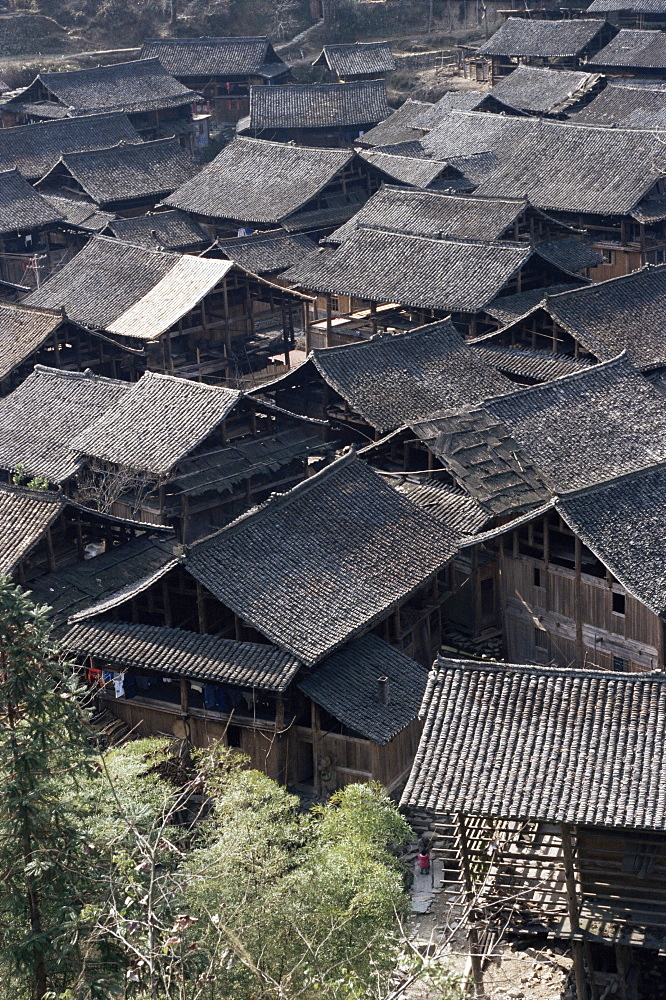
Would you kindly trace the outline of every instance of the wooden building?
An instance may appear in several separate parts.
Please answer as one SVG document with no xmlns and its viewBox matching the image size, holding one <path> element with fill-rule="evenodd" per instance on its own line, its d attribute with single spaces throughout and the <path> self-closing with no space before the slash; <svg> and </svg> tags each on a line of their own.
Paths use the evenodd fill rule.
<svg viewBox="0 0 666 1000">
<path fill-rule="evenodd" d="M 306 232 L 314 236 L 326 233 L 351 217 L 381 182 L 351 150 L 296 146 L 257 139 L 237 138 L 195 177 L 165 199 L 165 205 L 184 211 L 204 227 L 211 237 L 229 238 L 280 227 L 289 232 Z"/>
<path fill-rule="evenodd" d="M 308 299 L 248 272 L 231 261 L 145 249 L 113 238 L 96 237 L 45 284 L 25 299 L 26 304 L 64 310 L 73 324 L 96 332 L 96 350 L 88 357 L 89 339 L 75 343 L 81 369 L 92 364 L 99 373 L 135 379 L 146 370 L 214 381 L 218 384 L 235 384 L 239 375 L 265 367 L 270 357 L 279 352 L 288 354 L 294 344 L 295 327 L 301 323 L 303 303 Z M 256 320 L 257 302 L 264 313 L 261 328 Z"/>
<path fill-rule="evenodd" d="M 401 805 L 413 822 L 439 833 L 436 850 L 444 859 L 445 878 L 463 891 L 469 908 L 468 927 L 472 971 L 477 994 L 483 994 L 483 952 L 489 936 L 511 931 L 527 935 L 544 935 L 572 949 L 576 994 L 580 1000 L 609 995 L 639 1000 L 650 981 L 641 979 L 662 951 L 666 940 L 666 896 L 664 889 L 666 815 L 659 789 L 662 776 L 666 683 L 663 673 L 627 676 L 604 671 L 445 660 L 436 660 L 420 712 L 425 728 Z"/>
<path fill-rule="evenodd" d="M 114 218 L 109 220 L 103 231 L 103 235 L 111 235 L 122 241 L 152 250 L 161 249 L 172 250 L 184 253 L 200 252 L 210 246 L 211 240 L 207 233 L 192 219 L 185 213 L 177 210 L 156 212 L 128 218 Z"/>
<path fill-rule="evenodd" d="M 251 87 L 249 115 L 239 121 L 237 128 L 240 133 L 257 138 L 287 142 L 294 141 L 301 145 L 320 146 L 349 146 L 361 135 L 391 114 L 386 95 L 385 80 L 364 80 L 359 82 L 309 85 L 302 84 L 273 87 Z"/>
<path fill-rule="evenodd" d="M 324 45 L 321 53 L 313 62 L 313 67 L 322 67 L 331 81 L 342 83 L 346 82 L 384 78 L 387 74 L 395 71 L 396 67 L 389 42 L 380 41 L 378 42 L 357 42 L 350 44 L 334 44 Z"/>
<path fill-rule="evenodd" d="M 235 122 L 249 113 L 249 87 L 282 83 L 291 78 L 289 68 L 277 54 L 267 37 L 214 37 L 210 38 L 169 38 L 151 39 L 144 42 L 141 52 L 141 59 L 158 59 L 166 71 L 191 90 L 202 96 L 202 101 L 197 103 L 198 109 L 212 112 L 218 122 Z"/>
<path fill-rule="evenodd" d="M 589 60 L 590 66 L 610 76 L 629 76 L 640 78 L 663 79 L 666 68 L 666 37 L 663 31 L 622 28 L 615 37 Z"/>
<path fill-rule="evenodd" d="M 507 76 L 501 78 L 476 106 L 476 110 L 513 114 L 536 115 L 559 119 L 563 119 L 589 103 L 603 87 L 603 77 L 598 73 L 524 65 L 519 65 Z"/>
<path fill-rule="evenodd" d="M 235 261 L 247 270 L 274 280 L 285 270 L 302 260 L 316 249 L 316 245 L 308 235 L 298 232 L 290 233 L 281 228 L 228 239 L 218 239 L 210 255 L 218 254 L 228 259 Z"/>
<path fill-rule="evenodd" d="M 86 69 L 39 74 L 27 88 L 0 107 L 3 126 L 8 126 L 114 111 L 124 113 L 143 139 L 155 139 L 177 134 L 186 148 L 193 149 L 192 103 L 198 96 L 181 84 L 164 70 L 158 59 L 146 59 Z"/>
<path fill-rule="evenodd" d="M 585 13 L 592 15 L 603 15 L 613 23 L 621 27 L 638 28 L 664 28 L 666 24 L 666 3 L 662 0 L 593 0 Z"/>
<path fill-rule="evenodd" d="M 517 65 L 560 67 L 564 69 L 575 69 L 586 63 L 592 62 L 597 53 L 617 34 L 617 29 L 604 19 L 535 20 L 529 18 L 509 17 L 486 42 L 481 45 L 478 52 L 491 61 L 491 80 L 493 84 L 499 79 L 510 74 Z"/>
<path fill-rule="evenodd" d="M 420 126 L 419 122 L 425 112 L 433 109 L 436 105 L 421 100 L 407 99 L 387 117 L 357 139 L 357 146 L 370 147 L 383 146 L 417 142 L 423 137 L 427 130 L 425 126 Z"/>
<path fill-rule="evenodd" d="M 660 81 L 638 81 L 633 79 L 609 80 L 605 87 L 589 104 L 572 114 L 571 119 L 576 124 L 606 125 L 611 127 L 628 128 L 632 127 L 662 129 L 666 122 L 666 85 Z"/>
<path fill-rule="evenodd" d="M 632 271 L 646 263 L 658 263 L 666 248 L 662 186 L 666 168 L 661 141 L 652 129 L 595 127 L 538 119 L 473 112 L 453 111 L 422 140 L 423 147 L 439 159 L 456 156 L 455 164 L 474 184 L 474 195 L 497 197 L 527 197 L 531 204 L 571 226 L 586 231 L 589 242 L 605 259 L 590 275 L 598 281 Z"/>
<path fill-rule="evenodd" d="M 322 248 L 282 274 L 284 281 L 318 296 L 318 307 L 325 309 L 325 318 L 310 324 L 310 346 L 333 346 L 343 339 L 362 340 L 365 330 L 405 329 L 450 315 L 456 326 L 466 335 L 473 336 L 496 327 L 496 322 L 486 315 L 486 309 L 498 296 L 549 285 L 558 282 L 576 283 L 576 276 L 551 261 L 550 247 L 546 251 L 528 244 L 433 238 L 359 227 L 337 249 Z"/>
<path fill-rule="evenodd" d="M 87 336 L 83 330 L 73 331 L 61 311 L 27 306 L 16 302 L 0 302 L 0 396 L 6 395 L 31 374 L 35 365 L 40 364 L 77 368 L 75 359 L 68 350 L 68 345 L 79 336 Z M 88 339 L 94 341 L 92 335 L 88 335 Z"/>
<path fill-rule="evenodd" d="M 419 726 L 415 718 L 427 676 L 424 666 L 439 643 L 439 607 L 446 594 L 446 567 L 457 548 L 458 536 L 387 485 L 351 453 L 286 493 L 274 497 L 179 557 L 163 551 L 150 579 L 142 562 L 134 580 L 125 573 L 115 592 L 100 587 L 86 608 L 75 588 L 67 599 L 55 573 L 39 582 L 38 594 L 57 593 L 56 623 L 76 626 L 65 642 L 79 655 L 94 656 L 99 663 L 122 666 L 123 649 L 134 671 L 176 679 L 170 694 L 150 693 L 148 686 L 105 706 L 142 732 L 169 731 L 188 733 L 197 746 L 218 738 L 249 753 L 255 766 L 282 780 L 313 785 L 324 793 L 353 781 L 380 778 L 390 789 L 404 780 L 416 747 Z M 217 688 L 207 696 L 184 654 L 184 646 L 203 660 L 218 661 Z M 242 662 L 264 670 L 264 677 L 243 675 Z M 288 676 L 275 677 L 288 666 Z"/>
<path fill-rule="evenodd" d="M 195 175 L 196 169 L 190 156 L 174 137 L 144 142 L 131 143 L 123 142 L 111 147 L 62 154 L 60 160 L 34 185 L 41 195 L 65 198 L 88 205 L 91 211 L 98 210 L 123 216 L 140 215 L 153 208 L 162 199 Z"/>
<path fill-rule="evenodd" d="M 57 241 L 54 235 L 63 219 L 61 213 L 26 181 L 17 169 L 0 171 L 0 289 L 5 297 L 15 298 L 18 294 L 39 286 L 47 277 L 53 264 L 52 249 L 57 252 Z"/>
</svg>

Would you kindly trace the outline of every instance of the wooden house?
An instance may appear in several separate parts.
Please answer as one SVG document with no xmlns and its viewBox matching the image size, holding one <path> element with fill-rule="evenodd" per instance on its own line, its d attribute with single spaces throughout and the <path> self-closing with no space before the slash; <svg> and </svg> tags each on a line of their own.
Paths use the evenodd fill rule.
<svg viewBox="0 0 666 1000">
<path fill-rule="evenodd" d="M 2 105 L 0 112 L 4 126 L 8 126 L 112 111 L 123 112 L 144 140 L 178 135 L 186 148 L 193 149 L 192 103 L 198 96 L 181 84 L 164 70 L 158 59 L 145 59 L 86 69 L 39 74 L 25 90 Z"/>
<path fill-rule="evenodd" d="M 125 574 L 115 593 L 101 587 L 86 606 L 75 587 L 67 599 L 56 573 L 40 581 L 35 595 L 57 594 L 56 621 L 75 626 L 65 641 L 72 652 L 115 670 L 127 666 L 138 675 L 136 686 L 115 702 L 110 697 L 104 705 L 141 732 L 172 731 L 188 734 L 197 746 L 218 738 L 249 753 L 255 766 L 284 781 L 313 785 L 324 793 L 351 782 L 379 778 L 391 789 L 403 781 L 418 742 L 417 703 L 426 683 L 425 663 L 439 643 L 439 607 L 445 595 L 446 567 L 457 547 L 458 536 L 386 484 L 351 453 L 286 493 L 280 494 L 179 556 L 163 552 L 149 579 L 142 563 L 133 581 Z M 219 686 L 202 692 L 202 680 Z M 197 660 L 207 673 L 196 674 Z"/>
<path fill-rule="evenodd" d="M 200 252 L 210 246 L 211 240 L 205 231 L 188 215 L 178 210 L 156 212 L 128 218 L 114 218 L 109 220 L 103 231 L 103 235 L 111 235 L 122 241 L 152 250 L 161 249 L 172 250 L 184 253 Z"/>
<path fill-rule="evenodd" d="M 294 141 L 301 145 L 320 146 L 349 146 L 362 134 L 390 115 L 392 110 L 387 103 L 385 80 L 365 80 L 351 83 L 286 85 L 278 87 L 251 87 L 249 115 L 239 121 L 237 129 L 241 134 L 283 142 Z"/>
<path fill-rule="evenodd" d="M 384 78 L 387 74 L 395 71 L 396 67 L 389 42 L 381 41 L 377 42 L 357 42 L 350 44 L 334 44 L 324 45 L 321 53 L 313 63 L 313 67 L 321 67 L 332 81 L 340 83 Z"/>
<path fill-rule="evenodd" d="M 39 477 L 79 504 L 104 514 L 152 525 L 172 526 L 185 543 L 235 518 L 253 504 L 263 502 L 275 488 L 287 489 L 309 475 L 311 462 L 328 454 L 317 421 L 300 419 L 234 390 L 146 372 L 136 384 L 38 366 L 14 392 L 0 402 L 1 423 L 0 466 L 8 477 L 18 473 L 27 480 Z"/>
<path fill-rule="evenodd" d="M 520 64 L 507 76 L 501 78 L 476 106 L 476 110 L 498 113 L 536 115 L 560 119 L 565 118 L 591 101 L 603 86 L 603 77 L 598 73 L 591 73 L 580 70 L 555 69 Z"/>
<path fill-rule="evenodd" d="M 422 140 L 423 146 L 436 158 L 457 157 L 453 162 L 474 184 L 474 195 L 498 197 L 527 197 L 530 203 L 569 225 L 587 232 L 587 240 L 605 259 L 590 275 L 599 280 L 630 272 L 646 263 L 658 263 L 666 248 L 662 189 L 666 172 L 663 143 L 652 129 L 595 127 L 538 119 L 481 113 L 453 111 Z"/>
<path fill-rule="evenodd" d="M 589 104 L 572 114 L 571 119 L 576 124 L 606 125 L 611 127 L 630 128 L 634 127 L 662 129 L 666 122 L 666 85 L 660 81 L 637 81 L 633 79 L 609 81 L 605 87 Z"/>
<path fill-rule="evenodd" d="M 195 177 L 165 199 L 165 205 L 184 211 L 204 227 L 211 237 L 227 238 L 247 235 L 254 231 L 274 230 L 278 226 L 290 232 L 326 233 L 351 217 L 381 183 L 352 151 L 298 146 L 238 137 Z"/>
<path fill-rule="evenodd" d="M 51 252 L 52 243 L 56 246 L 53 236 L 63 219 L 61 213 L 26 181 L 17 169 L 0 171 L 0 287 L 6 297 L 16 297 L 17 292 L 25 292 L 36 287 L 48 276 L 52 265 Z"/>
<path fill-rule="evenodd" d="M 412 99 L 407 99 L 385 119 L 357 139 L 357 146 L 370 147 L 400 144 L 408 142 L 418 142 L 428 129 L 419 125 L 419 121 L 425 112 L 434 107 L 433 103 Z"/>
<path fill-rule="evenodd" d="M 281 275 L 284 281 L 318 296 L 318 306 L 325 308 L 325 319 L 311 323 L 309 337 L 311 346 L 334 346 L 342 335 L 350 339 L 362 339 L 364 329 L 398 329 L 426 323 L 448 315 L 463 333 L 473 336 L 496 326 L 495 320 L 486 317 L 486 308 L 498 296 L 564 281 L 576 283 L 576 276 L 550 260 L 550 251 L 526 244 L 434 238 L 359 227 L 337 249 L 322 248 Z"/>
<path fill-rule="evenodd" d="M 249 113 L 249 91 L 252 86 L 279 84 L 290 78 L 290 69 L 276 53 L 267 37 L 214 37 L 210 38 L 171 38 L 151 39 L 144 42 L 141 52 L 141 59 L 158 59 L 166 71 L 191 90 L 202 96 L 202 102 L 196 102 L 200 110 L 211 111 L 219 122 L 235 122 Z"/>
<path fill-rule="evenodd" d="M 98 114 L 89 114 L 73 118 L 64 118 L 33 123 L 29 125 L 0 129 L 0 171 L 17 168 L 22 176 L 31 183 L 38 180 L 51 170 L 64 154 L 116 145 L 123 141 L 139 143 L 140 136 L 125 114 L 118 112 L 106 112 Z"/>
<path fill-rule="evenodd" d="M 391 147 L 375 147 L 368 149 L 358 148 L 357 153 L 359 158 L 380 174 L 381 180 L 421 189 L 470 190 L 472 186 L 450 163 L 423 155 L 422 149 L 416 156 L 411 144 L 402 144 Z"/>
<path fill-rule="evenodd" d="M 557 355 L 607 362 L 624 350 L 637 369 L 645 372 L 666 368 L 666 350 L 662 334 L 666 321 L 666 265 L 648 265 L 631 273 L 599 283 L 559 292 L 549 292 L 518 317 L 512 313 L 497 334 L 478 340 L 477 347 L 534 348 Z M 507 319 L 507 314 L 502 311 L 498 318 Z"/>
<path fill-rule="evenodd" d="M 593 0 L 585 13 L 592 15 L 603 15 L 613 23 L 619 26 L 639 29 L 648 28 L 663 28 L 666 23 L 666 3 L 662 0 Z"/>
<path fill-rule="evenodd" d="M 17 302 L 0 302 L 0 396 L 4 396 L 19 385 L 33 370 L 38 363 L 72 368 L 78 370 L 75 353 L 71 346 L 78 337 L 86 337 L 86 332 L 80 329 L 74 331 L 60 310 L 54 310 L 29 307 Z"/>
<path fill-rule="evenodd" d="M 146 249 L 111 238 L 96 237 L 45 284 L 25 299 L 26 304 L 64 310 L 73 323 L 97 332 L 95 361 L 100 372 L 104 365 L 109 375 L 134 378 L 148 370 L 233 384 L 241 373 L 263 368 L 274 353 L 289 353 L 307 296 L 295 293 L 248 272 L 231 261 Z M 269 307 L 269 316 L 256 323 L 255 303 Z M 87 367 L 87 359 L 81 350 L 81 362 Z"/>
<path fill-rule="evenodd" d="M 512 390 L 514 386 L 494 368 L 486 363 L 466 344 L 449 319 L 410 331 L 336 347 L 313 349 L 303 364 L 253 391 L 261 399 L 269 399 L 284 409 L 328 421 L 331 437 L 362 444 L 437 411 L 457 409 Z"/>
<path fill-rule="evenodd" d="M 576 69 L 586 63 L 592 62 L 597 53 L 612 40 L 617 31 L 610 23 L 603 19 L 534 20 L 529 18 L 509 17 L 479 49 L 479 54 L 491 60 L 491 80 L 493 84 L 499 79 L 510 74 L 517 65 L 560 67 L 564 69 Z"/>
<path fill-rule="evenodd" d="M 587 1000 L 607 994 L 634 1000 L 648 995 L 649 973 L 666 942 L 666 896 L 664 886 L 666 817 L 659 789 L 662 776 L 666 681 L 663 673 L 624 675 L 602 671 L 439 659 L 434 664 L 421 712 L 425 728 L 401 804 L 412 822 L 440 834 L 434 851 L 443 858 L 446 880 L 464 892 L 469 909 L 468 928 L 472 971 L 477 994 L 483 994 L 483 953 L 490 933 L 518 932 L 525 936 L 544 935 L 571 949 L 577 998 Z"/>
<path fill-rule="evenodd" d="M 662 79 L 666 70 L 666 37 L 663 31 L 622 28 L 615 37 L 589 60 L 589 66 L 610 76 L 630 76 L 638 78 Z"/>
<path fill-rule="evenodd" d="M 131 143 L 123 142 L 111 147 L 63 154 L 59 160 L 35 185 L 40 194 L 65 198 L 88 205 L 89 209 L 127 216 L 140 215 L 153 208 L 158 202 L 194 176 L 196 169 L 192 159 L 175 137 L 144 142 Z"/>
</svg>

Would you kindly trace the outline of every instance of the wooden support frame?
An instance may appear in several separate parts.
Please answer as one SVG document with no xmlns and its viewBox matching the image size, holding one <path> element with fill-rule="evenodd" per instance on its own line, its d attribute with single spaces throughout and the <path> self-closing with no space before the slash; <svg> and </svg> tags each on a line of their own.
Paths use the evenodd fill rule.
<svg viewBox="0 0 666 1000">
<path fill-rule="evenodd" d="M 468 923 L 468 936 L 472 976 L 475 995 L 480 998 L 484 996 L 483 973 L 477 928 L 473 922 L 474 886 L 471 871 L 469 848 L 464 815 L 461 811 L 455 815 L 459 842 L 463 876 L 467 906 L 469 910 L 467 919 Z"/>
</svg>

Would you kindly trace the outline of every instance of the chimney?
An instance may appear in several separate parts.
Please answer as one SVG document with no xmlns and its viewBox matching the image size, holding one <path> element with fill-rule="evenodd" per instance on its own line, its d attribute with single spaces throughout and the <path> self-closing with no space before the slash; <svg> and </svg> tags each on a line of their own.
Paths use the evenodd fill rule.
<svg viewBox="0 0 666 1000">
<path fill-rule="evenodd" d="M 377 679 L 379 702 L 384 705 L 388 705 L 390 700 L 389 685 L 389 678 L 386 676 L 382 676 Z"/>
</svg>

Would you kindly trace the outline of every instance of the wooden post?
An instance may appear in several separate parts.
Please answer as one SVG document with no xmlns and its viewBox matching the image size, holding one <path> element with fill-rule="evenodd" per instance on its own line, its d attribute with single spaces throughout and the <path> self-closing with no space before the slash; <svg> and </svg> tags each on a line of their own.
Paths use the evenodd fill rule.
<svg viewBox="0 0 666 1000">
<path fill-rule="evenodd" d="M 201 634 L 206 634 L 207 630 L 207 626 L 205 608 L 205 600 L 202 585 L 196 580 L 196 597 L 198 620 L 199 630 Z"/>
<path fill-rule="evenodd" d="M 162 584 L 162 595 L 164 610 L 164 619 L 166 627 L 173 627 L 173 622 L 171 605 L 169 589 L 167 581 L 167 577 L 163 577 Z"/>
<path fill-rule="evenodd" d="M 468 928 L 468 937 L 472 975 L 475 995 L 482 998 L 484 994 L 482 961 L 479 948 L 478 931 L 473 921 L 474 887 L 472 878 L 468 844 L 463 812 L 456 814 L 466 900 L 469 910 L 467 918 Z"/>
<path fill-rule="evenodd" d="M 332 316 L 331 297 L 329 293 L 326 293 L 326 347 L 332 346 L 330 341 L 332 333 Z"/>
<path fill-rule="evenodd" d="M 229 315 L 228 292 L 227 283 L 227 278 L 225 277 L 222 285 L 225 328 L 225 342 L 227 357 L 230 358 L 232 353 L 230 324 Z"/>
<path fill-rule="evenodd" d="M 55 572 L 56 568 L 56 562 L 51 529 L 49 526 L 46 531 L 46 538 L 48 557 L 48 563 L 50 572 Z"/>
<path fill-rule="evenodd" d="M 571 840 L 571 827 L 567 824 L 561 824 L 560 827 L 567 898 L 567 907 L 571 927 L 572 949 L 577 996 L 577 1000 L 588 1000 L 587 978 L 585 973 L 582 940 L 574 940 L 574 935 L 580 935 L 580 930 L 578 898 Z"/>
<path fill-rule="evenodd" d="M 312 751 L 313 783 L 316 794 L 321 794 L 321 786 L 318 763 L 319 747 L 321 736 L 320 722 L 318 705 L 311 701 L 311 719 Z"/>
<path fill-rule="evenodd" d="M 575 538 L 575 574 L 574 597 L 575 627 L 575 640 L 577 665 L 582 667 L 584 660 L 584 652 L 582 628 L 582 613 L 581 609 L 582 589 L 582 582 L 581 578 L 582 568 L 582 545 L 578 535 Z"/>
</svg>

